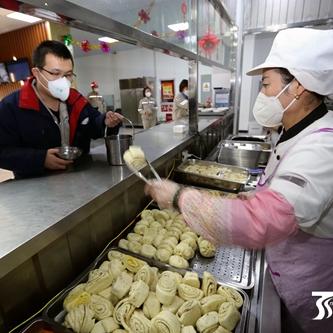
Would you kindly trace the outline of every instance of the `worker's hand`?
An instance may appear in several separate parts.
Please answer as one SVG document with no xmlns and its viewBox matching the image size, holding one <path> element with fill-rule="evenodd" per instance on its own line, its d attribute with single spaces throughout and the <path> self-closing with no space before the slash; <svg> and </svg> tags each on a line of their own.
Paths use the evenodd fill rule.
<svg viewBox="0 0 333 333">
<path fill-rule="evenodd" d="M 105 125 L 108 127 L 114 127 L 121 123 L 123 119 L 123 116 L 121 114 L 114 112 L 110 111 L 106 113 L 105 121 Z"/>
<path fill-rule="evenodd" d="M 174 196 L 179 188 L 179 185 L 176 183 L 168 180 L 156 181 L 158 180 L 154 180 L 149 182 L 150 183 L 145 186 L 145 193 L 146 195 L 150 195 L 154 201 L 156 201 L 160 209 L 168 208 L 172 208 L 172 203 Z"/>
<path fill-rule="evenodd" d="M 48 149 L 47 152 L 45 160 L 44 165 L 45 168 L 51 170 L 65 170 L 69 165 L 73 163 L 73 161 L 69 160 L 65 160 L 57 156 L 57 155 L 59 152 L 60 151 L 56 148 L 51 148 L 53 149 Z"/>
</svg>

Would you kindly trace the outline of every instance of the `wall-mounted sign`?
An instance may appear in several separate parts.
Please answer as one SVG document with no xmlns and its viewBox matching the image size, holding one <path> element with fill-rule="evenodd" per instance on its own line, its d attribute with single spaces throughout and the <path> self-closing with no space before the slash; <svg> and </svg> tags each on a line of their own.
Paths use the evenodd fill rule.
<svg viewBox="0 0 333 333">
<path fill-rule="evenodd" d="M 173 102 L 174 98 L 174 80 L 161 80 L 161 102 Z"/>
</svg>

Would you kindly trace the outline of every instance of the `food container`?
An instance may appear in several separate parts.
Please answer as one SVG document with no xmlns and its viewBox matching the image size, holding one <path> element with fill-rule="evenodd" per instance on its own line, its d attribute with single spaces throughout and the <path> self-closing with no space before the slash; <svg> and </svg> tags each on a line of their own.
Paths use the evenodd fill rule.
<svg viewBox="0 0 333 333">
<path fill-rule="evenodd" d="M 124 117 L 123 119 L 128 121 L 132 127 L 132 135 L 107 135 L 107 126 L 105 129 L 104 139 L 106 148 L 107 155 L 107 159 L 110 166 L 111 165 L 118 166 L 126 164 L 123 158 L 125 151 L 129 149 L 129 147 L 133 144 L 133 140 L 135 135 L 135 131 L 132 121 Z"/>
<path fill-rule="evenodd" d="M 240 192 L 248 181 L 250 176 L 248 170 L 245 168 L 208 161 L 189 159 L 181 164 L 175 171 L 175 180 L 183 184 L 188 184 L 229 191 L 234 192 Z"/>
<path fill-rule="evenodd" d="M 64 320 L 67 313 L 63 306 L 63 302 L 69 292 L 76 286 L 80 283 L 87 281 L 89 272 L 86 272 L 74 283 L 68 288 L 53 302 L 48 306 L 44 312 L 44 316 L 51 322 L 55 322 L 57 324 L 61 324 Z M 247 294 L 242 290 L 229 285 L 224 284 L 218 281 L 217 278 L 218 286 L 226 286 L 233 289 L 238 291 L 241 295 L 243 299 L 243 306 L 239 309 L 241 316 L 240 320 L 236 328 L 233 332 L 240 333 L 246 332 L 245 331 L 247 315 L 249 311 L 249 298 Z M 148 259 L 136 254 L 130 254 L 132 256 L 148 263 L 152 267 L 157 267 L 160 272 L 166 270 L 180 273 L 183 276 L 186 272 L 186 270 L 177 269 L 169 265 L 154 261 L 153 259 Z M 96 261 L 94 265 L 91 269 L 95 269 L 99 267 L 102 262 L 107 259 L 106 255 Z M 122 249 L 116 248 L 111 248 L 108 250 L 114 250 L 120 252 L 124 254 L 129 254 L 128 251 Z"/>
<path fill-rule="evenodd" d="M 268 136 L 264 135 L 246 135 L 239 134 L 235 135 L 231 135 L 227 137 L 228 140 L 248 142 L 268 142 L 269 139 Z"/>
<path fill-rule="evenodd" d="M 255 168 L 258 166 L 258 162 L 262 151 L 262 147 L 258 144 L 254 143 L 248 143 L 225 140 L 220 143 L 218 158 L 218 162 L 232 165 L 236 165 L 242 167 L 251 168 Z"/>
<path fill-rule="evenodd" d="M 185 125 L 181 125 L 182 124 L 178 125 L 174 125 L 173 128 L 173 132 L 176 133 L 185 133 L 187 128 L 187 126 Z"/>
<path fill-rule="evenodd" d="M 82 152 L 78 147 L 70 146 L 64 146 L 56 148 L 59 150 L 57 154 L 60 158 L 67 160 L 74 160 L 81 156 Z"/>
<path fill-rule="evenodd" d="M 266 165 L 270 156 L 272 150 L 271 149 L 271 143 L 266 140 L 268 139 L 264 136 L 234 136 L 229 139 L 233 141 L 233 142 L 249 144 L 258 144 L 260 145 L 262 150 L 258 161 L 258 165 Z"/>
</svg>

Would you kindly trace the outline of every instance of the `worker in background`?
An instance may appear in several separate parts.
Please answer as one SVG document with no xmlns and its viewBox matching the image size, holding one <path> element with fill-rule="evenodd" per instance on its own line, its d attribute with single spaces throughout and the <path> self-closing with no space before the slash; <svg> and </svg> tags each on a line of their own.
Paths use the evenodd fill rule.
<svg viewBox="0 0 333 333">
<path fill-rule="evenodd" d="M 213 197 L 207 192 L 199 191 L 190 187 L 184 188 L 171 181 L 151 181 L 146 190 L 162 208 L 169 208 L 173 205 L 179 209 L 188 225 L 203 237 L 220 246 L 238 245 L 247 248 L 265 248 L 265 253 L 271 277 L 283 304 L 283 318 L 286 324 L 286 332 L 295 333 L 333 332 L 332 310 L 331 306 L 333 287 L 333 111 L 328 111 L 323 98 L 333 94 L 333 30 L 321 30 L 302 28 L 281 30 L 276 36 L 270 52 L 265 62 L 249 71 L 247 75 L 262 75 L 262 88 L 253 107 L 253 113 L 256 120 L 261 126 L 273 128 L 283 124 L 283 130 L 255 191 L 236 199 L 228 199 Z"/>
<path fill-rule="evenodd" d="M 145 130 L 152 127 L 156 125 L 157 121 L 157 105 L 156 101 L 152 96 L 152 92 L 150 88 L 146 86 L 143 90 L 143 97 L 139 102 L 138 111 L 140 114 L 142 119 L 142 123 Z"/>
<path fill-rule="evenodd" d="M 107 107 L 103 97 L 99 92 L 99 87 L 96 81 L 92 81 L 90 85 L 92 90 L 88 95 L 87 97 L 90 104 L 100 112 L 102 113 L 106 113 L 107 111 Z"/>
<path fill-rule="evenodd" d="M 0 103 L 0 167 L 14 172 L 16 178 L 36 176 L 42 175 L 48 170 L 64 170 L 74 161 L 64 160 L 58 156 L 60 146 L 75 146 L 82 150 L 83 154 L 89 153 L 91 140 L 103 137 L 106 125 L 109 129 L 110 134 L 116 134 L 123 117 L 119 114 L 112 112 L 102 114 L 90 105 L 87 99 L 70 86 L 74 78 L 74 61 L 71 53 L 63 43 L 51 40 L 43 41 L 34 51 L 32 59 L 33 66 L 32 71 L 33 77 L 26 81 L 23 87 L 3 99 Z"/>
<path fill-rule="evenodd" d="M 179 93 L 175 96 L 174 100 L 173 111 L 173 120 L 178 120 L 183 118 L 187 118 L 189 114 L 189 110 L 188 85 L 188 80 L 184 79 L 185 80 L 182 80 L 179 86 Z"/>
</svg>

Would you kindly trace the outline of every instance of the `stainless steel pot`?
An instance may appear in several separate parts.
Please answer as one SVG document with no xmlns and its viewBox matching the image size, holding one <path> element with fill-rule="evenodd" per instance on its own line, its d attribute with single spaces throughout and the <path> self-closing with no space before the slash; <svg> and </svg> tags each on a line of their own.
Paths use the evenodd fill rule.
<svg viewBox="0 0 333 333">
<path fill-rule="evenodd" d="M 133 144 L 133 140 L 135 135 L 134 127 L 132 121 L 124 117 L 122 118 L 129 122 L 132 127 L 132 135 L 111 135 L 107 136 L 107 126 L 105 129 L 105 133 L 104 137 L 106 148 L 108 164 L 118 166 L 121 165 L 125 165 L 125 161 L 123 159 L 123 155 L 126 150 Z"/>
</svg>

